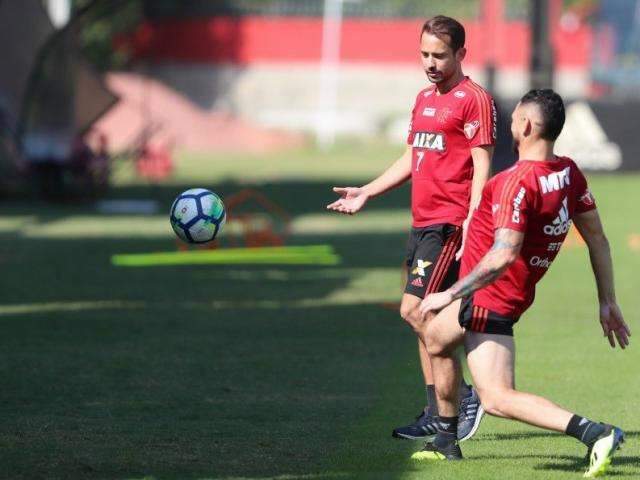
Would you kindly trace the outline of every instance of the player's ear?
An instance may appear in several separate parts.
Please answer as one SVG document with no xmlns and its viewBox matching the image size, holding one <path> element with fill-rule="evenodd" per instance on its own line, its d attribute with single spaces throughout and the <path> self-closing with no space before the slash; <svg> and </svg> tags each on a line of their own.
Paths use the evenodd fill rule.
<svg viewBox="0 0 640 480">
<path fill-rule="evenodd" d="M 457 61 L 460 62 L 465 58 L 467 51 L 465 47 L 461 47 L 456 51 L 455 56 Z"/>
<path fill-rule="evenodd" d="M 533 128 L 533 124 L 530 118 L 526 116 L 525 120 L 523 134 L 525 136 L 529 136 L 532 134 Z"/>
</svg>

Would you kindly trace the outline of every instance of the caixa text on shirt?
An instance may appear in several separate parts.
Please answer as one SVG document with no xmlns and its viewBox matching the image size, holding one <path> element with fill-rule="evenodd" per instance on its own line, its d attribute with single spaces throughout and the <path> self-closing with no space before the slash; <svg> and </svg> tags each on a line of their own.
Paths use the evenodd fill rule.
<svg viewBox="0 0 640 480">
<path fill-rule="evenodd" d="M 412 146 L 418 148 L 425 148 L 429 150 L 439 151 L 441 152 L 445 151 L 446 146 L 445 137 L 442 133 L 422 132 L 416 132 L 414 138 Z"/>
</svg>

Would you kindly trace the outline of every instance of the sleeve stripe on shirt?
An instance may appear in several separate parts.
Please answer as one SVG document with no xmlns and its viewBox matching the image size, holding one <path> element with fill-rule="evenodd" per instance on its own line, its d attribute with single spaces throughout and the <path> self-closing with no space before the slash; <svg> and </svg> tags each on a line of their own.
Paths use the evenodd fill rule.
<svg viewBox="0 0 640 480">
<path fill-rule="evenodd" d="M 501 207 L 508 205 L 510 197 L 513 197 L 516 188 L 520 180 L 528 169 L 528 165 L 524 165 L 520 170 L 515 172 L 505 181 L 500 197 L 499 202 L 500 207 L 498 218 L 494 225 L 494 229 L 504 224 L 506 218 L 508 217 L 509 213 L 507 209 Z"/>
<path fill-rule="evenodd" d="M 486 91 L 480 86 L 474 82 L 470 82 L 469 85 L 474 92 L 479 106 L 480 106 L 481 124 L 482 125 L 481 132 L 482 136 L 481 138 L 482 142 L 493 143 L 492 140 L 493 121 L 492 106 L 490 97 Z"/>
<path fill-rule="evenodd" d="M 508 205 L 513 198 L 519 185 L 521 180 L 533 169 L 533 165 L 524 165 L 519 172 L 515 172 L 511 178 L 505 182 L 506 184 L 500 199 L 500 205 Z M 496 226 L 501 226 L 508 222 L 507 221 L 509 214 L 507 209 L 503 209 L 499 217 L 498 216 L 499 223 L 496 223 Z"/>
<path fill-rule="evenodd" d="M 485 90 L 478 86 L 477 87 L 480 91 L 480 95 L 484 104 L 485 108 L 485 114 L 483 118 L 483 126 L 485 130 L 485 135 L 484 140 L 490 143 L 494 143 L 492 141 L 493 121 L 492 102 L 491 98 Z"/>
<path fill-rule="evenodd" d="M 505 186 L 502 191 L 499 204 L 501 206 L 508 204 L 510 200 L 513 196 L 520 181 L 526 174 L 530 172 L 533 167 L 532 165 L 525 165 L 518 171 L 513 173 L 505 183 Z M 498 219 L 494 224 L 494 228 L 498 228 L 506 223 L 504 222 L 508 216 L 508 210 L 504 208 L 501 208 Z"/>
<path fill-rule="evenodd" d="M 483 91 L 481 95 L 485 106 L 485 115 L 483 119 L 484 137 L 486 142 L 492 143 L 492 136 L 493 118 L 491 110 L 491 102 L 487 94 Z"/>
<path fill-rule="evenodd" d="M 487 137 L 485 135 L 485 128 L 486 110 L 485 112 L 486 105 L 482 102 L 480 93 L 478 87 L 475 83 L 470 82 L 469 85 L 470 89 L 474 94 L 477 106 L 478 106 L 480 118 L 479 119 L 481 126 L 479 133 L 480 141 L 483 143 L 487 141 Z"/>
</svg>

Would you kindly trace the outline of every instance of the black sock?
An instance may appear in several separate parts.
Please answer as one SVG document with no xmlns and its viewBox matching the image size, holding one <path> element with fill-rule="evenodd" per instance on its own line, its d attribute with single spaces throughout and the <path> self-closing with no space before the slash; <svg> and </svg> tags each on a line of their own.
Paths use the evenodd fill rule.
<svg viewBox="0 0 640 480">
<path fill-rule="evenodd" d="M 438 432 L 433 442 L 435 445 L 442 448 L 456 441 L 457 435 L 458 417 L 446 417 L 440 416 L 437 418 Z"/>
<path fill-rule="evenodd" d="M 466 383 L 463 377 L 461 381 L 459 393 L 460 399 L 462 399 L 466 398 L 472 394 L 471 390 L 471 386 Z"/>
<path fill-rule="evenodd" d="M 432 384 L 426 384 L 427 408 L 427 414 L 435 417 L 438 416 L 437 399 L 435 390 L 435 386 Z"/>
<path fill-rule="evenodd" d="M 583 417 L 574 414 L 569 423 L 565 431 L 567 435 L 569 435 L 577 439 L 588 446 L 592 445 L 596 439 L 605 429 L 604 425 L 592 421 Z"/>
</svg>

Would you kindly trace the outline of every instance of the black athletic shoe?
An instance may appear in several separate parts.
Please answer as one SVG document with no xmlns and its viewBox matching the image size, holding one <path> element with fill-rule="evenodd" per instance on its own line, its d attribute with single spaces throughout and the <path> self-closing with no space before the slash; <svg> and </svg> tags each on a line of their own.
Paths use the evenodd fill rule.
<svg viewBox="0 0 640 480">
<path fill-rule="evenodd" d="M 395 438 L 415 440 L 432 440 L 437 433 L 437 423 L 435 418 L 427 413 L 426 409 L 421 414 L 417 416 L 415 422 L 406 426 L 400 427 L 393 430 L 392 435 Z"/>
<path fill-rule="evenodd" d="M 444 447 L 438 447 L 431 442 L 427 442 L 422 450 L 414 453 L 411 457 L 411 459 L 419 461 L 446 460 L 462 460 L 463 458 L 461 450 L 457 442 L 454 442 Z"/>
<path fill-rule="evenodd" d="M 610 467 L 613 455 L 618 448 L 624 443 L 624 432 L 619 428 L 612 425 L 605 425 L 605 430 L 600 434 L 589 448 L 588 452 L 589 466 L 583 477 L 591 478 L 604 475 Z"/>
<path fill-rule="evenodd" d="M 461 400 L 459 411 L 457 433 L 457 437 L 460 442 L 467 440 L 473 436 L 477 430 L 479 426 L 484 413 L 481 403 L 476 390 L 472 388 L 471 395 Z"/>
</svg>

